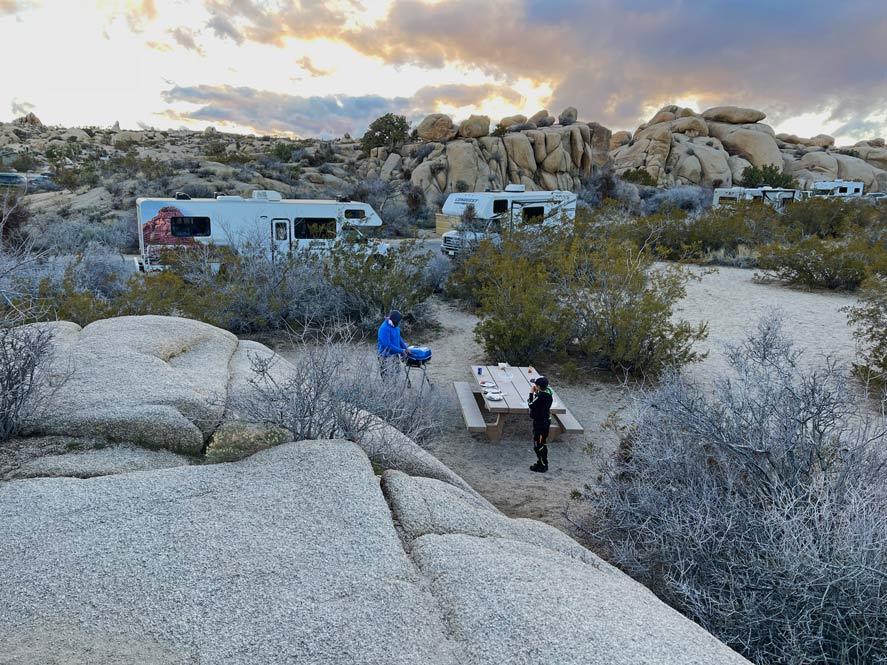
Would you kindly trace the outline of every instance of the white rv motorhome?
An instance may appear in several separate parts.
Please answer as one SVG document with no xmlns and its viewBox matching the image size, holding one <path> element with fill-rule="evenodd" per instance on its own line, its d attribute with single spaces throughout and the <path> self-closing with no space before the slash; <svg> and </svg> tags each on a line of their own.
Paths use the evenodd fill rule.
<svg viewBox="0 0 887 665">
<path fill-rule="evenodd" d="M 173 248 L 210 244 L 235 249 L 248 242 L 259 242 L 272 256 L 287 254 L 297 250 L 321 251 L 331 246 L 346 230 L 382 226 L 382 220 L 369 204 L 349 201 L 283 199 L 277 191 L 257 190 L 250 199 L 237 196 L 218 196 L 214 198 L 192 198 L 180 193 L 174 198 L 137 198 L 137 217 L 140 253 L 136 260 L 138 268 L 144 271 L 161 269 L 162 251 Z"/>
<path fill-rule="evenodd" d="M 757 201 L 770 205 L 779 211 L 783 211 L 792 202 L 804 200 L 809 197 L 809 193 L 802 190 L 766 187 L 754 188 L 737 187 L 727 188 L 718 188 L 714 190 L 712 207 L 716 208 L 729 203 L 739 201 Z"/>
<path fill-rule="evenodd" d="M 571 221 L 575 219 L 577 199 L 576 193 L 560 190 L 526 192 L 524 185 L 507 185 L 504 191 L 453 193 L 448 196 L 442 208 L 442 213 L 457 224 L 467 217 L 471 217 L 473 226 L 478 230 L 451 230 L 442 235 L 442 252 L 451 256 L 456 255 L 466 243 L 476 243 L 483 239 L 497 236 L 504 229 L 520 223 L 557 223 L 564 219 Z"/>
<path fill-rule="evenodd" d="M 846 181 L 838 179 L 839 180 L 815 182 L 811 186 L 813 196 L 822 197 L 849 198 L 855 198 L 863 196 L 864 183 L 857 181 Z"/>
</svg>

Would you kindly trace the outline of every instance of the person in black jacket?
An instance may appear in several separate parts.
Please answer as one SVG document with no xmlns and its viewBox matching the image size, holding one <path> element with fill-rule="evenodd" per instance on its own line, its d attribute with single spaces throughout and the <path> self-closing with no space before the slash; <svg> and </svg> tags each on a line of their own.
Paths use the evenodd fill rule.
<svg viewBox="0 0 887 665">
<path fill-rule="evenodd" d="M 533 422 L 533 448 L 537 458 L 537 463 L 530 467 L 531 471 L 544 473 L 548 471 L 547 440 L 550 429 L 550 411 L 553 401 L 553 397 L 547 377 L 541 376 L 531 381 L 532 389 L 527 401 L 531 418 Z"/>
</svg>

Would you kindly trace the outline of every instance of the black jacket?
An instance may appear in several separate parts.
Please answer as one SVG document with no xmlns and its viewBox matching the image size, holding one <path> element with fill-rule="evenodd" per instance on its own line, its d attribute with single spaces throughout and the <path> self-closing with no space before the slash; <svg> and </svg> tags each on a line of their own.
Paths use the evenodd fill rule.
<svg viewBox="0 0 887 665">
<path fill-rule="evenodd" d="M 531 393 L 527 400 L 529 408 L 530 416 L 534 424 L 539 425 L 545 425 L 550 423 L 550 411 L 553 401 L 552 391 L 547 388 L 542 391 L 537 393 Z"/>
</svg>

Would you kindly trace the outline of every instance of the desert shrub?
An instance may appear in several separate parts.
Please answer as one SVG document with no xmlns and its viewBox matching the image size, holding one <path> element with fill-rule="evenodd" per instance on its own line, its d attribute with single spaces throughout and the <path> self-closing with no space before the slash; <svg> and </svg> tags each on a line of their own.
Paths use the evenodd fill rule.
<svg viewBox="0 0 887 665">
<path fill-rule="evenodd" d="M 575 246 L 571 262 L 581 266 L 567 302 L 575 321 L 575 342 L 577 349 L 587 361 L 622 377 L 655 378 L 670 368 L 701 360 L 705 356 L 693 350 L 693 345 L 707 336 L 707 324 L 693 325 L 685 321 L 672 321 L 674 305 L 684 297 L 688 274 L 674 266 L 652 269 L 654 254 L 648 246 L 638 248 L 629 243 L 611 242 L 596 248 L 584 259 L 582 244 Z"/>
<path fill-rule="evenodd" d="M 295 147 L 291 142 L 285 141 L 275 141 L 267 150 L 267 154 L 281 162 L 288 162 L 293 161 L 293 155 Z"/>
<path fill-rule="evenodd" d="M 783 173 L 780 166 L 772 165 L 766 165 L 760 168 L 753 166 L 748 166 L 743 170 L 740 181 L 737 184 L 743 187 L 755 187 L 768 186 L 776 188 L 797 188 L 797 183 L 793 177 L 787 173 Z"/>
<path fill-rule="evenodd" d="M 887 274 L 887 253 L 882 242 L 873 242 L 858 234 L 839 240 L 824 240 L 814 236 L 788 245 L 775 243 L 761 247 L 759 264 L 765 276 L 783 281 L 790 285 L 813 288 L 856 290 L 868 274 Z"/>
<path fill-rule="evenodd" d="M 397 309 L 403 313 L 408 324 L 426 324 L 429 314 L 426 304 L 434 289 L 423 278 L 423 273 L 433 253 L 429 251 L 421 251 L 419 244 L 413 240 L 406 240 L 390 247 L 384 257 L 379 256 L 380 242 L 371 239 L 363 251 L 355 251 L 354 246 L 346 242 L 337 243 L 325 258 L 323 266 L 324 273 L 329 281 L 338 291 L 344 306 L 344 316 L 364 331 L 375 330 L 390 310 Z"/>
<path fill-rule="evenodd" d="M 846 308 L 849 323 L 854 329 L 853 334 L 857 344 L 858 364 L 854 365 L 854 370 L 864 381 L 872 383 L 882 390 L 887 384 L 887 276 L 873 276 L 863 282 L 857 304 Z"/>
<path fill-rule="evenodd" d="M 598 219 L 579 216 L 574 225 L 538 233 L 530 228 L 504 233 L 500 242 L 482 241 L 469 256 L 457 263 L 446 292 L 476 306 L 482 319 L 476 330 L 477 338 L 490 356 L 509 358 L 509 362 L 534 362 L 540 357 L 564 357 L 626 377 L 652 379 L 670 366 L 693 362 L 701 357 L 691 349 L 693 344 L 706 336 L 706 328 L 671 319 L 674 305 L 683 295 L 688 274 L 675 267 L 651 269 L 656 255 L 650 244 L 638 244 L 614 234 Z"/>
<path fill-rule="evenodd" d="M 859 229 L 882 225 L 881 212 L 877 207 L 850 200 L 844 200 L 822 197 L 812 197 L 805 201 L 792 204 L 785 211 L 782 223 L 786 230 L 787 237 L 799 239 L 814 235 L 820 238 L 838 238 Z"/>
<path fill-rule="evenodd" d="M 337 335 L 314 344 L 301 341 L 294 346 L 300 360 L 285 371 L 275 365 L 274 358 L 254 355 L 250 358 L 253 375 L 250 388 L 229 406 L 245 420 L 289 431 L 295 440 L 341 438 L 360 442 L 368 447 L 373 461 L 383 459 L 402 443 L 386 431 L 392 426 L 420 445 L 431 447 L 442 431 L 444 401 L 433 391 L 407 388 L 404 373 L 398 373 L 384 381 L 371 378 L 380 374 L 376 356 L 342 340 Z"/>
<path fill-rule="evenodd" d="M 655 187 L 657 184 L 656 180 L 643 168 L 639 168 L 635 169 L 630 169 L 617 176 L 624 181 L 638 185 Z"/>
<path fill-rule="evenodd" d="M 642 214 L 648 215 L 655 214 L 665 209 L 678 209 L 690 213 L 699 213 L 710 207 L 712 200 L 712 190 L 703 187 L 688 185 L 682 185 L 663 190 L 657 188 L 652 191 L 649 196 L 642 198 L 641 209 Z"/>
<path fill-rule="evenodd" d="M 330 175 L 333 174 L 333 167 L 329 164 L 325 163 L 318 166 L 318 173 Z"/>
<path fill-rule="evenodd" d="M 434 150 L 434 146 L 431 144 L 424 144 L 417 149 L 413 156 L 417 164 L 418 164 L 425 160 Z"/>
<path fill-rule="evenodd" d="M 504 137 L 507 132 L 507 128 L 502 126 L 501 124 L 497 124 L 495 128 L 491 132 L 491 136 L 498 137 Z"/>
<path fill-rule="evenodd" d="M 40 166 L 40 161 L 35 157 L 29 153 L 25 152 L 20 152 L 10 164 L 11 167 L 17 171 L 24 173 L 30 172 L 36 169 Z"/>
<path fill-rule="evenodd" d="M 27 224 L 30 217 L 30 211 L 19 193 L 14 191 L 8 191 L 4 193 L 0 202 L 0 245 L 12 242 L 16 239 Z"/>
<path fill-rule="evenodd" d="M 454 185 L 454 191 L 462 193 L 467 192 L 472 188 L 466 181 L 462 180 L 457 180 Z"/>
<path fill-rule="evenodd" d="M 777 319 L 767 318 L 745 343 L 729 350 L 730 372 L 716 381 L 712 392 L 674 373 L 639 402 L 636 420 L 622 431 L 621 451 L 605 466 L 602 482 L 581 494 L 583 510 L 573 521 L 590 544 L 681 612 L 756 663 L 794 665 L 802 663 L 887 663 L 887 517 L 887 496 L 883 472 L 884 426 L 863 419 L 840 369 L 831 364 L 805 371 Z"/>
<path fill-rule="evenodd" d="M 391 183 L 376 177 L 358 181 L 348 193 L 347 195 L 350 200 L 364 202 L 370 204 L 376 212 L 381 215 L 387 202 L 394 192 L 393 186 Z"/>
<path fill-rule="evenodd" d="M 79 253 L 92 244 L 101 245 L 121 253 L 135 253 L 138 249 L 138 232 L 136 222 L 132 217 L 124 216 L 106 222 L 100 219 L 81 218 L 69 219 L 55 225 L 51 234 L 43 234 L 35 240 L 35 245 L 59 255 L 67 254 L 71 255 Z"/>
<path fill-rule="evenodd" d="M 183 186 L 180 190 L 192 198 L 214 198 L 215 192 L 212 187 L 202 183 L 191 183 Z"/>
<path fill-rule="evenodd" d="M 37 327 L 18 327 L 14 328 L 0 328 L 0 443 L 5 442 L 27 428 L 39 414 L 53 388 L 50 381 L 50 364 L 52 360 L 52 335 L 48 330 Z"/>
<path fill-rule="evenodd" d="M 371 122 L 366 132 L 360 141 L 364 153 L 368 155 L 371 149 L 378 147 L 385 147 L 392 150 L 397 146 L 406 142 L 409 135 L 409 123 L 405 117 L 391 113 L 387 113 Z"/>
</svg>

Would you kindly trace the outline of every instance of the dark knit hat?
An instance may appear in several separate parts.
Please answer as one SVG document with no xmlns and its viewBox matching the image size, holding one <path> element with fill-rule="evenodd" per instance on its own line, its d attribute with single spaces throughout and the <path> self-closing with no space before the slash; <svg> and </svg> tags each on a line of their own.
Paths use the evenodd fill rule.
<svg viewBox="0 0 887 665">
<path fill-rule="evenodd" d="M 397 310 L 393 310 L 389 313 L 388 317 L 395 326 L 399 324 L 403 317 L 402 313 Z"/>
</svg>

